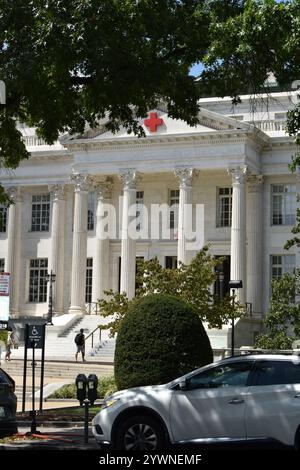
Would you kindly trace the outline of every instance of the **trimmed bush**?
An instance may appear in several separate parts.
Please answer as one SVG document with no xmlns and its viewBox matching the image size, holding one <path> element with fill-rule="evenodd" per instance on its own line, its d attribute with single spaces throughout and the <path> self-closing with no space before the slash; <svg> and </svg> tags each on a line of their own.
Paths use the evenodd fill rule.
<svg viewBox="0 0 300 470">
<path fill-rule="evenodd" d="M 118 389 L 128 388 L 137 386 L 166 383 L 184 374 L 214 361 L 210 343 L 201 321 L 191 306 L 179 299 L 172 296 L 161 294 L 147 295 L 133 303 L 120 326 L 116 342 L 115 359 L 115 378 Z"/>
<path fill-rule="evenodd" d="M 109 395 L 113 393 L 117 390 L 114 378 L 113 376 L 105 376 L 103 377 L 98 377 L 97 398 L 104 398 Z M 76 398 L 76 384 L 66 384 L 61 387 L 52 394 L 51 394 L 49 398 Z"/>
</svg>

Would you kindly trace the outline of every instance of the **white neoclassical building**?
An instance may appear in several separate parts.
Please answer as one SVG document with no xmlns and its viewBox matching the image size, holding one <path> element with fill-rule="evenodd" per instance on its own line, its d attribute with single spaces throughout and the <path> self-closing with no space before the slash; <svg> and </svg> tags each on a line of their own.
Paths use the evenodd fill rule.
<svg viewBox="0 0 300 470">
<path fill-rule="evenodd" d="M 134 297 L 136 258 L 150 259 L 157 256 L 161 264 L 169 268 L 175 267 L 178 261 L 187 263 L 203 243 L 209 243 L 212 255 L 225 257 L 222 271 L 214 288 L 220 296 L 228 290 L 228 280 L 242 280 L 243 288 L 239 290 L 239 299 L 248 305 L 249 317 L 239 322 L 237 340 L 241 344 L 249 344 L 260 327 L 260 320 L 268 308 L 271 278 L 300 266 L 299 249 L 284 250 L 284 244 L 290 236 L 296 213 L 296 193 L 300 193 L 300 181 L 288 171 L 288 164 L 296 148 L 284 131 L 287 110 L 292 107 L 295 99 L 294 93 L 273 93 L 267 103 L 258 101 L 253 112 L 250 96 L 242 96 L 241 103 L 233 108 L 230 98 L 209 98 L 201 100 L 200 123 L 196 128 L 169 118 L 163 108 L 154 110 L 141 123 L 147 136 L 143 138 L 128 135 L 124 129 L 115 135 L 107 131 L 103 124 L 81 136 L 65 136 L 53 146 L 49 146 L 36 136 L 33 129 L 20 126 L 31 157 L 13 172 L 1 171 L 1 181 L 15 203 L 7 210 L 3 207 L 0 240 L 0 268 L 12 274 L 10 305 L 12 318 L 43 316 L 48 310 L 49 290 L 45 275 L 52 270 L 57 279 L 53 286 L 53 307 L 56 314 L 69 312 L 83 315 L 91 304 L 101 298 L 105 289 L 125 291 L 129 297 Z M 185 237 L 186 219 L 195 226 L 196 206 L 200 215 L 195 231 L 200 243 L 191 249 Z M 158 210 L 161 205 L 170 209 L 167 215 L 167 235 L 163 236 L 160 229 L 163 216 Z M 128 236 L 133 217 L 138 214 L 137 239 Z M 214 341 L 219 332 L 209 331 Z M 192 205 L 193 211 L 188 213 L 187 207 Z"/>
</svg>

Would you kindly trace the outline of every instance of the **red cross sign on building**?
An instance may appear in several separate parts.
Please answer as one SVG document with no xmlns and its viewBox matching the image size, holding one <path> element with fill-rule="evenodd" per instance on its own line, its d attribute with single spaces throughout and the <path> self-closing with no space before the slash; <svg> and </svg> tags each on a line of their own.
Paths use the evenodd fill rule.
<svg viewBox="0 0 300 470">
<path fill-rule="evenodd" d="M 150 118 L 144 120 L 144 124 L 148 129 L 149 127 L 150 132 L 155 132 L 157 131 L 157 127 L 163 125 L 164 123 L 162 118 L 158 118 L 156 112 L 150 112 Z"/>
</svg>

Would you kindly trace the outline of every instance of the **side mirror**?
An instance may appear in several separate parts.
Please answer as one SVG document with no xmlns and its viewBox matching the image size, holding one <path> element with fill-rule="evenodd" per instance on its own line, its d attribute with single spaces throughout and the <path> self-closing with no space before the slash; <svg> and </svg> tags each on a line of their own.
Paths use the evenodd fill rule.
<svg viewBox="0 0 300 470">
<path fill-rule="evenodd" d="M 188 390 L 188 383 L 186 379 L 182 380 L 181 382 L 179 382 L 178 386 L 179 390 L 185 391 L 183 390 Z"/>
</svg>

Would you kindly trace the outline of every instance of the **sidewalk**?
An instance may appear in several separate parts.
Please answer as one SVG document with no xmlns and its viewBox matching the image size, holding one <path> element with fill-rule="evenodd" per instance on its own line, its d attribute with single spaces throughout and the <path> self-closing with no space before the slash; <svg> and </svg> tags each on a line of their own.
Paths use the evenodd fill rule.
<svg viewBox="0 0 300 470">
<path fill-rule="evenodd" d="M 4 443 L 0 441 L 0 450 L 58 450 L 95 450 L 99 448 L 91 432 L 91 428 L 89 426 L 89 434 L 88 443 L 84 443 L 84 429 L 83 425 L 78 426 L 74 425 L 70 428 L 53 426 L 36 428 L 43 434 L 31 436 L 25 436 L 26 432 L 30 432 L 30 422 L 27 426 L 19 427 L 19 434 L 14 437 L 13 439 L 5 438 Z"/>
</svg>

